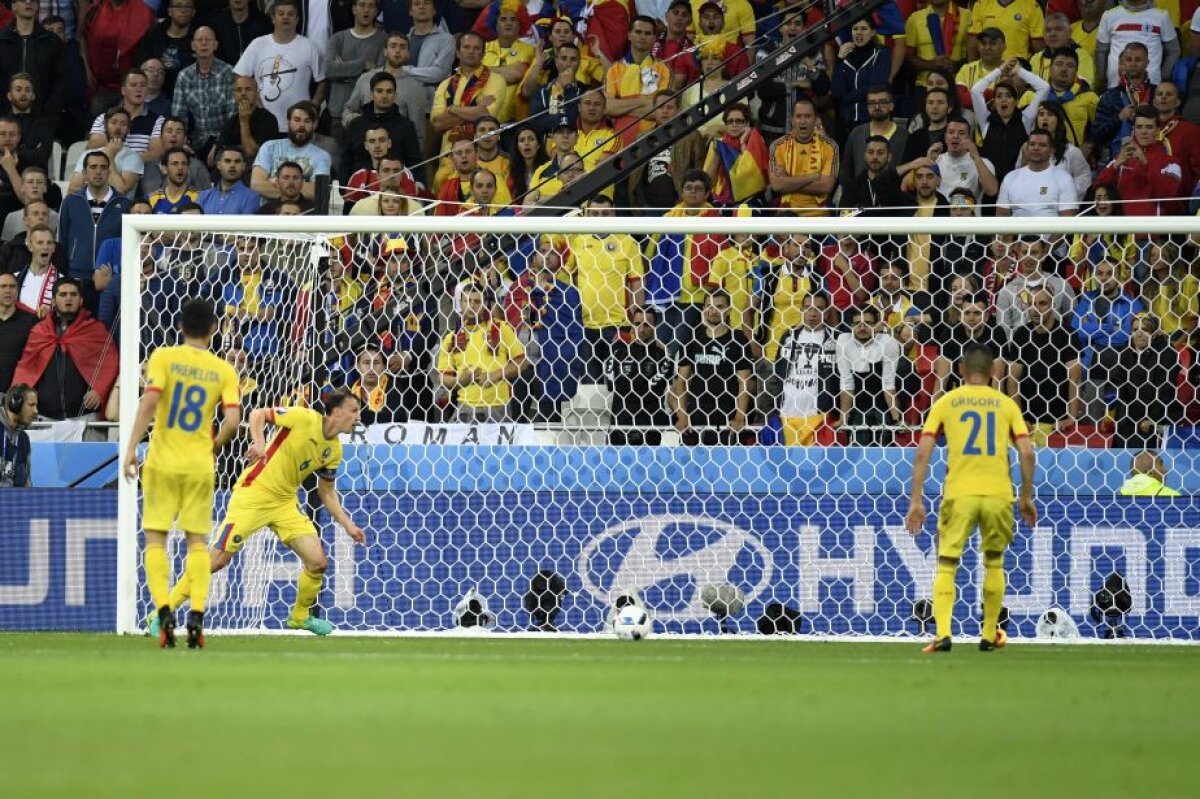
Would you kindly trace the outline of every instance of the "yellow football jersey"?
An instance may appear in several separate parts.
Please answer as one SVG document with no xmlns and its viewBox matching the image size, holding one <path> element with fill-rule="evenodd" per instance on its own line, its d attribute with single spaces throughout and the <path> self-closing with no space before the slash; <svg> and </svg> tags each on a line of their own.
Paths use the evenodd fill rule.
<svg viewBox="0 0 1200 799">
<path fill-rule="evenodd" d="M 643 279 L 645 272 L 644 260 L 636 241 L 626 234 L 614 234 L 603 236 L 581 234 L 570 237 L 570 254 L 568 264 L 574 274 L 574 282 L 581 296 L 583 324 L 587 328 L 596 329 L 628 325 L 627 304 L 627 291 L 630 285 Z"/>
<path fill-rule="evenodd" d="M 505 321 L 493 321 L 471 326 L 463 326 L 457 331 L 449 331 L 443 339 L 437 362 L 437 370 L 443 374 L 454 375 L 466 369 L 478 368 L 491 372 L 503 369 L 509 362 L 522 360 L 526 355 L 514 329 Z M 473 408 L 486 408 L 502 406 L 511 400 L 511 388 L 509 380 L 501 380 L 488 386 L 473 384 L 461 388 L 458 393 L 459 402 Z"/>
<path fill-rule="evenodd" d="M 239 377 L 232 366 L 211 352 L 186 345 L 159 347 L 149 356 L 145 393 L 161 393 L 145 464 L 164 472 L 194 472 L 198 470 L 212 471 L 214 467 L 213 441 L 214 437 L 213 423 L 218 405 L 235 408 L 240 405 Z"/>
<path fill-rule="evenodd" d="M 971 22 L 968 33 L 977 35 L 987 28 L 994 27 L 1004 32 L 1006 48 L 1004 54 L 1006 58 L 1028 58 L 1031 54 L 1031 43 L 1033 39 L 1042 39 L 1044 35 L 1044 17 L 1042 9 L 1037 0 L 1014 0 L 1008 5 L 1004 5 L 998 0 L 978 0 L 971 11 Z"/>
<path fill-rule="evenodd" d="M 839 147 L 833 140 L 817 132 L 808 143 L 798 142 L 793 135 L 783 136 L 771 145 L 770 156 L 772 169 L 781 169 L 783 174 L 794 177 L 804 175 L 837 175 L 839 164 Z M 797 192 L 782 194 L 779 199 L 780 207 L 791 209 L 799 215 L 824 216 L 829 213 L 825 205 L 829 195 L 815 195 Z"/>
<path fill-rule="evenodd" d="M 260 497 L 294 503 L 301 483 L 312 473 L 323 479 L 333 480 L 342 458 L 342 446 L 339 437 L 325 438 L 323 431 L 323 415 L 314 410 L 295 406 L 273 408 L 268 419 L 278 428 L 268 444 L 265 457 L 247 468 L 238 479 L 235 491 L 259 495 Z"/>
<path fill-rule="evenodd" d="M 710 285 L 718 286 L 730 294 L 731 303 L 729 326 L 734 329 L 741 329 L 742 325 L 754 326 L 751 309 L 753 299 L 754 277 L 753 272 L 758 263 L 758 259 L 751 249 L 744 246 L 729 246 L 719 252 L 713 262 L 708 279 Z"/>
<path fill-rule="evenodd" d="M 1011 442 L 1028 435 L 1028 429 L 1017 405 L 1012 399 L 989 386 L 964 385 L 945 394 L 930 409 L 923 430 L 923 434 L 934 435 L 944 431 L 948 453 L 948 463 L 943 492 L 943 501 L 967 496 L 986 496 L 1014 498 L 1008 451 Z"/>
</svg>

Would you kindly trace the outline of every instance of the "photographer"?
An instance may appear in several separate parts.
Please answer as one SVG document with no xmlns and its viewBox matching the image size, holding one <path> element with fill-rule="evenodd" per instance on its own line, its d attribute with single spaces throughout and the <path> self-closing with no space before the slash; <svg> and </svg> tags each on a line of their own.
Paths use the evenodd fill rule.
<svg viewBox="0 0 1200 799">
<path fill-rule="evenodd" d="M 0 414 L 0 487 L 31 487 L 30 441 L 26 428 L 38 417 L 38 396 L 36 390 L 25 384 L 17 384 L 5 393 Z"/>
</svg>

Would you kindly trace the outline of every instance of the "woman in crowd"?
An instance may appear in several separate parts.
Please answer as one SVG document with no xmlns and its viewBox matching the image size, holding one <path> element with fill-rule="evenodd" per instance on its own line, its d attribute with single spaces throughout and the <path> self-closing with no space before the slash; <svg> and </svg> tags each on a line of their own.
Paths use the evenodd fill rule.
<svg viewBox="0 0 1200 799">
<path fill-rule="evenodd" d="M 854 127 L 868 120 L 867 103 L 867 92 L 874 87 L 890 85 L 891 57 L 889 51 L 878 42 L 874 23 L 867 17 L 854 23 L 851 27 L 851 40 L 842 45 L 838 52 L 838 60 L 833 70 L 830 92 L 837 102 L 837 139 L 843 142 Z"/>
<path fill-rule="evenodd" d="M 995 166 L 997 180 L 1002 182 L 1005 176 L 1016 167 L 1023 146 L 1036 120 L 1037 112 L 1049 89 L 1049 83 L 1021 66 L 1017 59 L 1009 59 L 1000 67 L 990 72 L 975 83 L 970 90 L 975 114 L 980 126 L 983 142 L 979 152 Z M 1034 90 L 1034 97 L 1023 111 L 1017 106 L 1021 95 L 1012 81 L 1018 77 Z M 989 111 L 985 94 L 992 87 L 992 107 Z"/>
<path fill-rule="evenodd" d="M 1189 262 L 1183 257 L 1179 246 L 1168 240 L 1155 240 L 1146 249 L 1148 275 L 1141 292 L 1143 304 L 1160 323 L 1162 334 L 1173 337 L 1178 333 L 1187 333 L 1195 328 L 1200 309 L 1200 280 L 1190 272 Z"/>
<path fill-rule="evenodd" d="M 1089 234 L 1075 234 L 1072 239 L 1068 255 L 1070 264 L 1067 276 L 1068 282 L 1078 292 L 1091 290 L 1095 288 L 1091 279 L 1091 265 L 1107 260 L 1116 267 L 1118 277 L 1123 281 L 1128 281 L 1137 258 L 1137 250 L 1132 234 L 1126 233 Z M 1085 194 L 1083 216 L 1119 217 L 1124 215 L 1124 206 L 1117 188 L 1109 184 L 1100 184 L 1093 187 Z"/>
<path fill-rule="evenodd" d="M 1070 143 L 1067 133 L 1069 123 L 1062 105 L 1052 101 L 1041 104 L 1037 111 L 1035 124 L 1037 129 L 1045 130 L 1051 134 L 1054 149 L 1051 164 L 1062 168 L 1070 174 L 1079 197 L 1084 197 L 1091 187 L 1092 173 L 1086 157 L 1078 147 Z M 1023 153 L 1017 162 L 1018 167 L 1026 164 Z"/>
<path fill-rule="evenodd" d="M 768 181 L 769 153 L 763 137 L 751 123 L 751 113 L 748 105 L 740 102 L 726 110 L 723 116 L 724 125 L 723 134 L 710 142 L 704 168 L 713 182 L 712 201 L 715 206 L 728 208 L 743 204 L 757 206 L 761 204 Z"/>
<path fill-rule="evenodd" d="M 945 131 L 952 107 L 952 92 L 945 89 L 934 88 L 927 90 L 922 111 L 917 115 L 918 123 L 916 129 L 910 131 L 900 163 L 907 163 L 927 155 L 930 145 L 943 143 Z"/>
<path fill-rule="evenodd" d="M 550 160 L 533 125 L 525 124 L 518 127 L 515 133 L 513 151 L 509 154 L 510 174 L 513 183 L 512 194 L 515 203 L 520 203 L 530 188 L 530 178 L 539 166 Z"/>
<path fill-rule="evenodd" d="M 701 80 L 686 87 L 681 96 L 681 110 L 685 110 L 695 105 L 702 99 L 716 94 L 728 82 L 724 65 L 725 40 L 720 38 L 710 40 L 699 47 L 699 57 L 701 72 L 703 76 Z M 702 135 L 710 139 L 718 139 L 723 131 L 722 119 L 718 116 L 701 124 L 699 131 Z"/>
</svg>

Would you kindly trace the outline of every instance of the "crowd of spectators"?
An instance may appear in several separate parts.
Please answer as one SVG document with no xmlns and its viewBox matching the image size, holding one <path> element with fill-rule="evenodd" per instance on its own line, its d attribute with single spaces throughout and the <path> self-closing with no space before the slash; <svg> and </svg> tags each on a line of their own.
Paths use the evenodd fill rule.
<svg viewBox="0 0 1200 799">
<path fill-rule="evenodd" d="M 143 247 L 138 273 L 150 345 L 170 340 L 177 301 L 193 293 L 215 298 L 223 315 L 222 348 L 265 402 L 298 390 L 279 374 L 280 357 L 306 353 L 306 384 L 345 382 L 367 400 L 370 421 L 557 421 L 582 384 L 609 385 L 614 442 L 654 443 L 673 425 L 687 444 L 778 439 L 788 444 L 891 442 L 957 380 L 957 359 L 968 343 L 985 341 L 997 352 L 996 384 L 1018 398 L 1046 443 L 1086 422 L 1112 429 L 1118 444 L 1143 446 L 1188 414 L 1189 367 L 1200 302 L 1196 241 L 1123 234 L 1056 237 L 650 235 L 406 237 L 384 216 L 512 215 L 555 202 L 562 189 L 720 88 L 830 13 L 835 4 L 736 0 L 280 0 L 96 0 L 72 3 L 17 0 L 0 12 L 0 214 L 0 391 L 19 381 L 35 387 L 47 419 L 110 419 L 120 301 L 120 218 L 125 214 L 304 214 L 323 209 L 318 177 L 333 178 L 343 212 L 381 217 L 380 234 L 332 241 L 316 286 L 297 277 L 306 257 L 272 238 L 167 238 Z M 1105 0 L 891 0 L 620 180 L 566 213 L 684 217 L 856 214 L 866 216 L 1133 216 L 1195 213 L 1200 202 L 1200 13 L 1194 1 Z"/>
</svg>

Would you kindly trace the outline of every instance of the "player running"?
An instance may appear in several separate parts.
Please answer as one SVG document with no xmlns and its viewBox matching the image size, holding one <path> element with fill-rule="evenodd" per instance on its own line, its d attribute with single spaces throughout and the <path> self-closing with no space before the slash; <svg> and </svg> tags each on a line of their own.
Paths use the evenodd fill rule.
<svg viewBox="0 0 1200 799">
<path fill-rule="evenodd" d="M 180 312 L 184 344 L 157 348 L 148 358 L 146 383 L 133 425 L 133 431 L 123 463 L 123 474 L 132 481 L 138 478 L 137 449 L 153 418 L 154 430 L 142 468 L 144 560 L 148 586 L 156 609 L 153 616 L 160 647 L 175 647 L 175 619 L 169 608 L 170 566 L 166 549 L 167 535 L 176 523 L 186 536 L 187 550 L 184 580 L 192 583 L 193 605 L 186 621 L 188 648 L 203 647 L 203 618 L 210 580 L 210 560 L 206 540 L 212 525 L 214 489 L 215 455 L 236 433 L 241 417 L 239 382 L 235 369 L 208 349 L 218 323 L 210 302 L 193 298 L 184 303 Z M 218 403 L 224 408 L 220 427 L 214 438 L 212 426 Z"/>
<path fill-rule="evenodd" d="M 286 622 L 288 628 L 307 630 L 323 637 L 333 631 L 331 622 L 311 616 L 310 609 L 317 599 L 328 561 L 314 523 L 302 512 L 296 497 L 303 481 L 314 472 L 318 476 L 317 495 L 330 514 L 355 542 L 364 543 L 365 534 L 342 509 L 334 481 L 343 451 L 338 435 L 352 432 L 359 420 L 361 403 L 350 390 L 341 387 L 324 398 L 324 414 L 302 407 L 256 409 L 249 414 L 251 445 L 246 454 L 249 465 L 238 480 L 211 551 L 211 567 L 214 574 L 227 566 L 249 537 L 264 528 L 270 528 L 279 539 L 299 556 L 303 567 L 298 579 L 296 602 Z M 189 574 L 174 587 L 169 599 L 170 609 L 177 609 L 191 594 L 194 608 L 196 599 Z M 265 427 L 269 422 L 278 428 L 268 444 L 265 440 Z M 152 633 L 156 619 L 149 620 Z"/>
<path fill-rule="evenodd" d="M 951 651 L 951 622 L 955 597 L 955 576 L 967 539 L 979 528 L 984 564 L 982 637 L 978 647 L 984 652 L 1004 647 L 1008 637 L 997 627 L 1005 588 L 1003 553 L 1013 539 L 1013 493 L 1008 449 L 1011 442 L 1018 449 L 1021 479 L 1018 507 L 1023 521 L 1032 527 L 1038 516 L 1033 500 L 1035 458 L 1025 422 L 1015 401 L 991 387 L 993 355 L 985 345 L 968 346 L 960 362 L 965 384 L 941 397 L 929 410 L 914 463 L 912 489 L 906 527 L 915 536 L 922 529 L 927 515 L 922 496 L 926 472 L 938 435 L 945 432 L 948 460 L 937 533 L 938 559 L 933 591 L 933 606 L 936 629 L 936 640 L 923 648 L 924 653 Z"/>
</svg>

